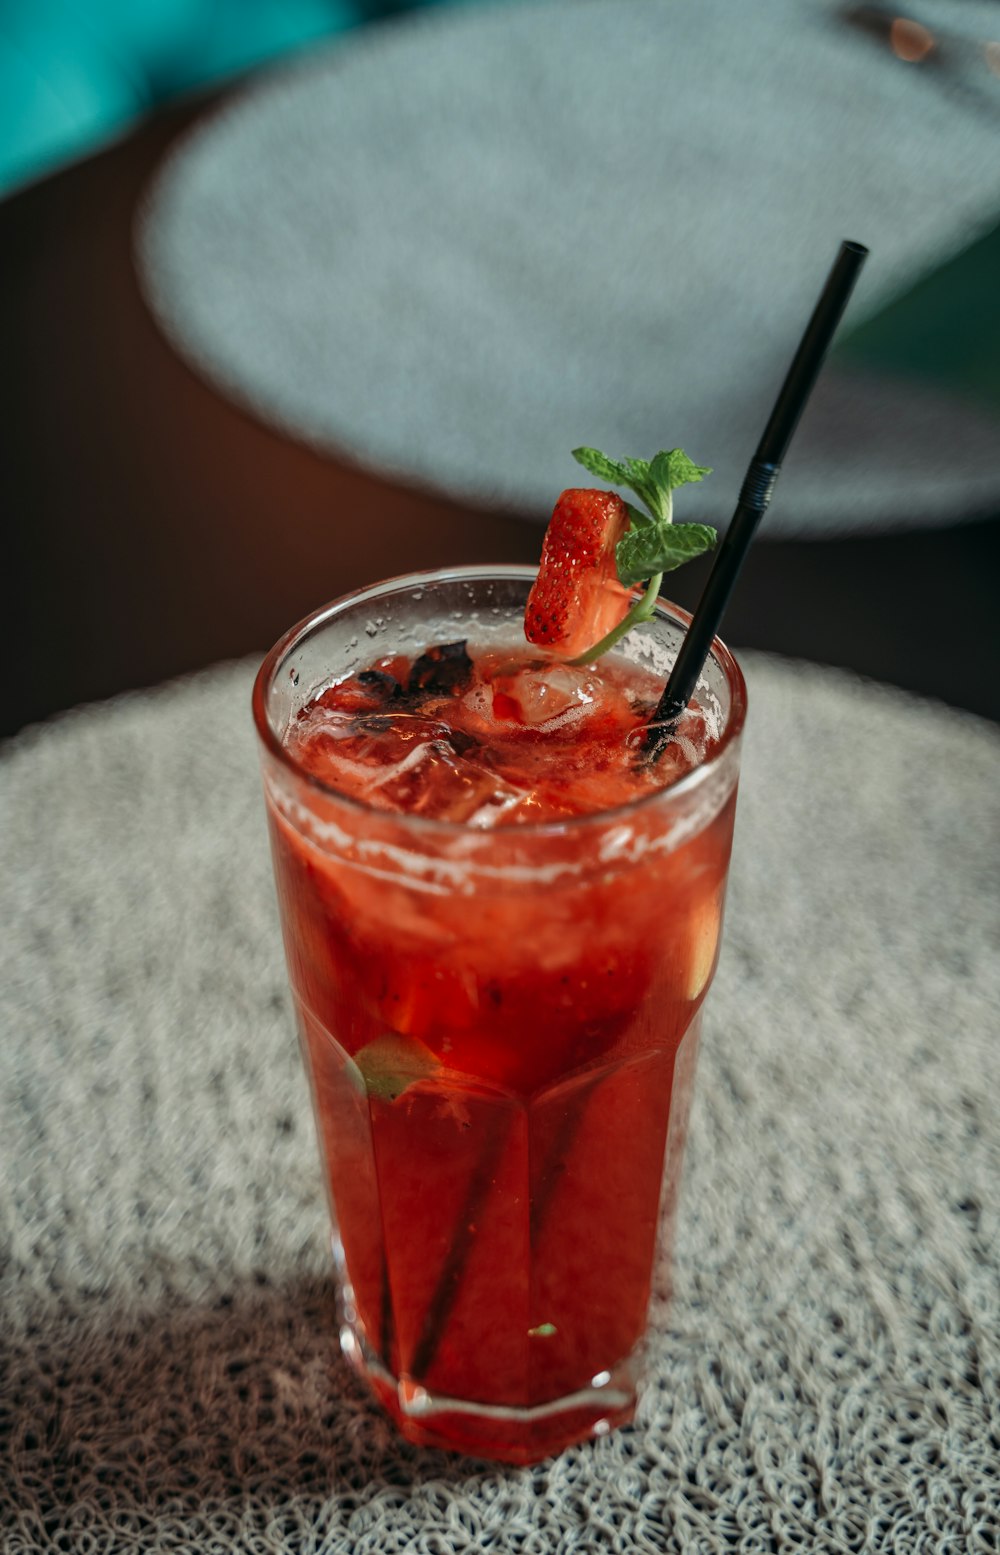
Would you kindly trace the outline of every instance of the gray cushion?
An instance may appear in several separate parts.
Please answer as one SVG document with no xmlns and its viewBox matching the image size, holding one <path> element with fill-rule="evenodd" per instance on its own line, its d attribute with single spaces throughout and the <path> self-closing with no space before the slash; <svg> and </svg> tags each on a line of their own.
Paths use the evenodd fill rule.
<svg viewBox="0 0 1000 1555">
<path fill-rule="evenodd" d="M 755 8 L 730 0 L 550 0 L 423 14 L 374 30 L 250 89 L 180 145 L 153 187 L 139 236 L 144 285 L 168 336 L 223 390 L 293 436 L 446 494 L 548 517 L 556 492 L 581 478 L 569 450 L 583 442 L 638 456 L 678 444 L 718 472 L 703 490 L 684 495 L 683 516 L 724 524 L 770 405 L 841 237 L 872 247 L 853 313 L 858 320 L 989 225 L 1000 202 L 1000 161 L 988 93 L 1000 86 L 981 63 L 986 110 L 930 69 L 905 65 L 835 19 L 825 0 L 773 0 Z M 801 430 L 763 533 L 806 534 L 939 523 L 994 511 L 1000 503 L 1000 430 L 994 416 L 934 387 L 844 369 L 827 376 Z M 969 36 L 988 36 L 994 11 L 983 2 L 960 9 Z M 954 8 L 933 0 L 924 9 L 957 25 Z"/>
</svg>

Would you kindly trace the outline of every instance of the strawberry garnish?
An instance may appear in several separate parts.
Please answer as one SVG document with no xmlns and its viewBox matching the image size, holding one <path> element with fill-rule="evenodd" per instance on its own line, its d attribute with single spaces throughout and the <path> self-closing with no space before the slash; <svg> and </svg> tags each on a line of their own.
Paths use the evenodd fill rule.
<svg viewBox="0 0 1000 1555">
<path fill-rule="evenodd" d="M 663 573 L 715 546 L 716 530 L 700 523 L 673 524 L 672 493 L 677 487 L 699 481 L 711 471 L 694 463 L 681 449 L 662 450 L 650 461 L 635 459 L 613 460 L 595 448 L 582 447 L 573 451 L 575 460 L 600 479 L 632 490 L 646 506 L 642 510 L 611 493 L 594 489 L 567 489 L 557 502 L 545 536 L 538 576 L 527 601 L 524 630 L 528 642 L 554 650 L 557 656 L 583 666 L 610 650 L 630 629 L 653 618 Z M 641 582 L 645 592 L 633 598 L 632 590 Z"/>
<path fill-rule="evenodd" d="M 630 592 L 618 580 L 615 549 L 630 523 L 625 502 L 614 493 L 593 489 L 568 489 L 559 496 L 546 532 L 538 574 L 528 600 L 525 615 L 525 635 L 530 643 L 552 649 L 561 657 L 573 658 L 601 639 L 624 619 L 630 607 Z"/>
</svg>

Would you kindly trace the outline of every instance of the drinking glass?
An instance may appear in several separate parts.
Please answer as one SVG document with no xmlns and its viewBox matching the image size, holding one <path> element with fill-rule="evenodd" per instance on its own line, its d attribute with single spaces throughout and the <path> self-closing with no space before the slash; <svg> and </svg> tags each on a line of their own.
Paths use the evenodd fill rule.
<svg viewBox="0 0 1000 1555">
<path fill-rule="evenodd" d="M 734 817 L 746 688 L 736 660 L 716 639 L 696 695 L 720 736 L 711 756 L 670 786 L 603 813 L 491 829 L 379 809 L 339 793 L 299 766 L 283 738 L 300 711 L 329 685 L 389 654 L 418 655 L 428 644 L 517 645 L 533 569 L 476 567 L 397 578 L 347 596 L 312 615 L 282 638 L 261 667 L 253 696 L 285 949 L 329 1199 L 344 1351 L 408 1439 L 523 1464 L 628 1421 L 636 1406 L 652 1285 L 666 1280 L 703 1003 L 716 967 Z M 652 623 L 624 640 L 615 657 L 665 678 L 690 617 L 662 601 Z"/>
</svg>

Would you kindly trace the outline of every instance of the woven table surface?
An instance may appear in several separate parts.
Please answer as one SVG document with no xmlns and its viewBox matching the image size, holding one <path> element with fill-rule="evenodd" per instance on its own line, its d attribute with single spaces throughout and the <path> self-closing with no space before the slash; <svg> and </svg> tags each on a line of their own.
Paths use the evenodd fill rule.
<svg viewBox="0 0 1000 1555">
<path fill-rule="evenodd" d="M 253 85 L 180 143 L 153 184 L 137 228 L 144 290 L 169 340 L 212 382 L 266 422 L 313 445 L 453 498 L 548 518 L 553 493 L 581 478 L 569 451 L 584 442 L 621 457 L 681 445 L 716 476 L 684 499 L 684 516 L 724 525 L 788 362 L 842 238 L 865 242 L 872 251 L 847 322 L 857 323 L 994 224 L 1000 204 L 1000 83 L 979 57 L 957 75 L 905 65 L 837 17 L 834 0 L 774 0 L 752 9 L 734 0 L 535 0 L 433 10 L 375 29 Z M 1000 431 L 996 413 L 931 379 L 905 379 L 844 363 L 826 372 L 804 419 L 763 534 L 803 536 L 948 524 L 1000 509 Z M 992 0 L 925 0 L 921 17 L 974 39 L 994 36 Z"/>
<path fill-rule="evenodd" d="M 1000 1041 L 998 870 L 1000 735 L 977 719 L 830 671 L 747 656 L 751 705 L 724 953 L 709 1003 L 681 1209 L 673 1305 L 656 1312 L 649 1387 L 635 1425 L 529 1470 L 496 1467 L 402 1444 L 338 1354 L 319 1168 L 286 987 L 248 705 L 253 666 L 245 662 L 62 716 L 9 742 L 0 760 L 0 827 L 6 866 L 0 879 L 0 1228 L 0 1550 L 35 1551 L 335 1552 L 570 1551 L 995 1551 L 1000 1541 Z"/>
</svg>

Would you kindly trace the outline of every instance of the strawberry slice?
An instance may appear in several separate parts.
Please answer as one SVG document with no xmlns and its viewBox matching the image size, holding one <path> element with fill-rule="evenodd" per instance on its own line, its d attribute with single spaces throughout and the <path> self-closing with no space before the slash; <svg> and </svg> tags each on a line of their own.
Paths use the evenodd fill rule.
<svg viewBox="0 0 1000 1555">
<path fill-rule="evenodd" d="M 555 650 L 560 657 L 573 658 L 592 646 L 622 621 L 631 605 L 631 593 L 618 581 L 614 550 L 629 524 L 626 504 L 614 493 L 592 489 L 568 489 L 559 496 L 545 535 L 538 574 L 526 605 L 524 630 L 528 642 Z"/>
</svg>

